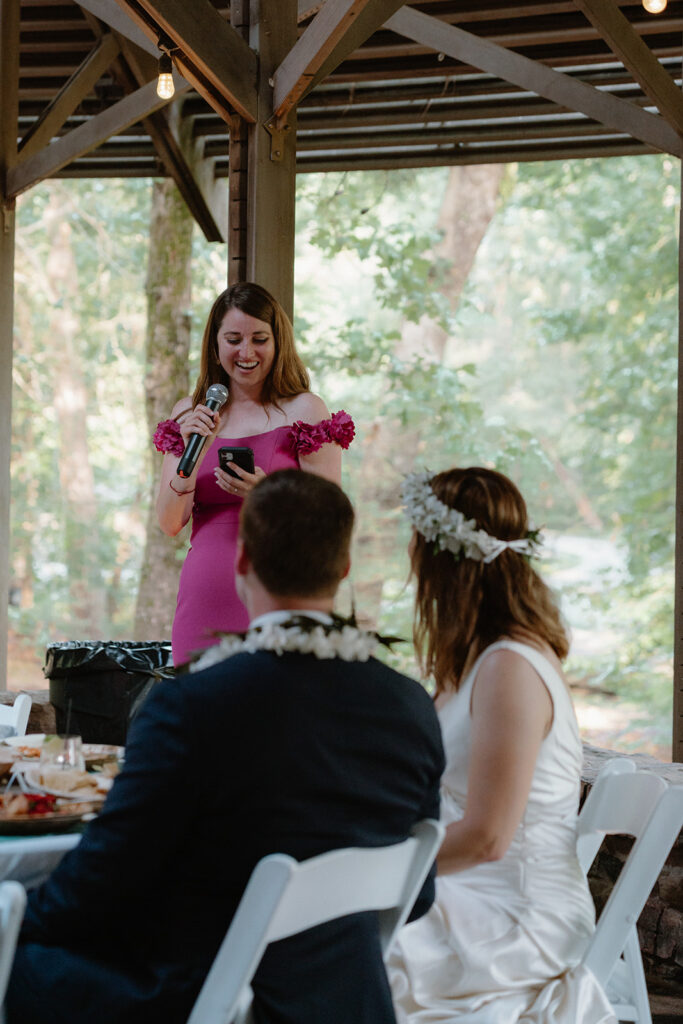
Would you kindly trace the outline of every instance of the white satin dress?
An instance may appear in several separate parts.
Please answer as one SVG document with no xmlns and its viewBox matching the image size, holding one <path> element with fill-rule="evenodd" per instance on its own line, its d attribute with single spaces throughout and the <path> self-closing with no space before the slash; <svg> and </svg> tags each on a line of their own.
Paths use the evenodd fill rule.
<svg viewBox="0 0 683 1024">
<path fill-rule="evenodd" d="M 471 736 L 470 701 L 474 680 L 483 658 L 496 649 L 511 649 L 526 658 L 542 679 L 553 701 L 553 724 L 541 746 L 524 815 L 504 858 L 437 878 L 436 901 L 426 916 L 400 930 L 388 964 L 398 1024 L 616 1024 L 605 994 L 590 971 L 578 965 L 594 926 L 594 904 L 575 855 L 575 829 L 583 751 L 575 715 L 567 687 L 549 661 L 532 646 L 504 639 L 485 649 L 462 686 L 442 707 L 439 713 L 447 762 L 442 781 L 441 814 L 445 825 L 462 818 L 466 802 Z"/>
</svg>

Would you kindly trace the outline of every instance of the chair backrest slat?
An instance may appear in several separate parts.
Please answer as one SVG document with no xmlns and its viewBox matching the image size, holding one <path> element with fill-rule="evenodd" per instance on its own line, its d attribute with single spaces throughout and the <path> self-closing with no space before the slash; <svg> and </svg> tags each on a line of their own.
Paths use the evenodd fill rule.
<svg viewBox="0 0 683 1024">
<path fill-rule="evenodd" d="M 0 704 L 0 725 L 8 725 L 14 728 L 16 736 L 21 736 L 25 735 L 32 704 L 32 699 L 28 694 L 22 693 L 16 696 L 13 705 L 6 705 Z"/>
<path fill-rule="evenodd" d="M 26 893 L 23 886 L 15 881 L 0 882 L 0 1008 L 3 1004 L 13 962 L 19 933 L 26 905 Z"/>
<path fill-rule="evenodd" d="M 645 1023 L 650 1020 L 644 979 L 635 930 L 635 925 L 683 824 L 683 786 L 671 786 L 652 772 L 637 770 L 633 762 L 620 758 L 605 765 L 599 774 L 579 816 L 577 830 L 577 856 L 586 874 L 606 834 L 621 834 L 633 836 L 635 840 L 601 914 L 582 961 L 605 988 L 609 990 L 609 981 L 629 942 L 629 957 L 620 965 L 629 989 L 630 1008 L 637 1014 L 628 1018 Z"/>
<path fill-rule="evenodd" d="M 642 827 L 599 918 L 598 925 L 584 956 L 584 962 L 602 983 L 606 984 L 621 955 L 629 928 L 635 925 L 683 824 L 683 786 L 668 786 L 664 785 L 664 791 L 659 793 L 656 804 Z"/>
<path fill-rule="evenodd" d="M 267 944 L 339 917 L 370 910 L 380 910 L 380 937 L 385 952 L 397 929 L 406 920 L 438 850 L 444 831 L 440 823 L 426 819 L 418 824 L 407 841 L 387 847 L 366 849 L 352 848 L 328 852 L 300 863 L 283 854 L 272 854 L 262 859 L 256 866 L 189 1018 L 188 1024 L 230 1024 L 239 1006 L 244 1013 L 251 1000 L 250 984 Z"/>
</svg>

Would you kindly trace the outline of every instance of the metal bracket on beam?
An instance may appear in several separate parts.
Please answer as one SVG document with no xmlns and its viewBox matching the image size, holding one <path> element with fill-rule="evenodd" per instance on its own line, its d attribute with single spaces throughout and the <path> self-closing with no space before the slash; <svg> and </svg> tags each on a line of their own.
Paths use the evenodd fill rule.
<svg viewBox="0 0 683 1024">
<path fill-rule="evenodd" d="M 16 201 L 14 198 L 4 201 L 0 205 L 0 214 L 2 225 L 2 230 L 3 234 L 8 234 L 11 232 L 15 219 Z"/>
<path fill-rule="evenodd" d="M 291 132 L 292 126 L 287 122 L 285 118 L 278 118 L 274 116 L 264 123 L 264 127 L 271 137 L 270 158 L 272 162 L 280 162 L 283 160 L 287 134 Z"/>
</svg>

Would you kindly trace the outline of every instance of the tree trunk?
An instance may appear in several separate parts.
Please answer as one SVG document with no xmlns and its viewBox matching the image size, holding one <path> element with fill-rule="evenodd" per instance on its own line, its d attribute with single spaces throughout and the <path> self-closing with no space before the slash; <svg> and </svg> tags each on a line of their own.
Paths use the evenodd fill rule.
<svg viewBox="0 0 683 1024">
<path fill-rule="evenodd" d="M 53 301 L 49 306 L 50 352 L 54 376 L 54 406 L 59 427 L 59 481 L 54 483 L 64 507 L 65 549 L 74 639 L 101 639 L 106 625 L 106 603 L 97 530 L 97 506 L 93 474 L 89 453 L 87 430 L 88 387 L 83 372 L 83 363 L 78 346 L 78 321 L 74 313 L 79 287 L 76 264 L 71 243 L 71 228 L 64 214 L 64 205 L 58 191 L 53 189 L 49 199 L 46 222 L 50 250 L 46 266 L 46 276 Z"/>
<path fill-rule="evenodd" d="M 176 402 L 190 391 L 188 362 L 189 358 L 191 314 L 191 275 L 193 219 L 174 183 L 166 179 L 153 185 L 147 289 L 148 310 L 145 383 L 147 424 L 149 429 L 151 470 L 150 503 L 146 529 L 146 541 L 135 615 L 135 639 L 157 641 L 169 639 L 175 607 L 179 571 L 187 544 L 187 528 L 174 538 L 165 536 L 159 528 L 155 507 L 163 456 L 153 449 L 151 438 L 158 422 L 167 418 Z"/>
<path fill-rule="evenodd" d="M 386 484 L 385 466 L 390 462 L 407 471 L 420 451 L 420 438 L 397 423 L 386 422 L 377 425 L 370 443 L 366 445 L 361 473 L 362 501 L 356 538 L 356 562 L 361 565 L 354 582 L 360 621 L 365 625 L 376 622 L 383 593 L 384 578 L 364 576 L 363 565 L 385 564 L 396 544 L 395 510 L 397 501 L 395 483 Z M 451 169 L 437 224 L 444 234 L 433 255 L 448 261 L 450 268 L 443 289 L 452 310 L 456 311 L 479 247 L 496 210 L 501 183 L 505 170 L 505 165 L 483 165 L 479 166 L 456 166 Z M 424 316 L 419 323 L 405 322 L 396 349 L 397 357 L 406 360 L 422 359 L 443 363 L 448 336 L 441 325 Z M 380 511 L 384 528 L 377 536 L 375 519 L 363 516 L 363 508 L 373 508 Z M 371 547 L 374 557 L 366 560 L 362 553 Z M 400 439 L 400 453 L 397 454 L 397 439 Z"/>
<path fill-rule="evenodd" d="M 456 166 L 451 169 L 436 227 L 444 233 L 434 255 L 448 261 L 449 271 L 443 290 L 454 313 L 457 309 L 480 245 L 496 210 L 501 183 L 506 165 L 492 164 L 488 165 Z M 418 324 L 406 323 L 403 328 L 401 341 L 397 347 L 397 354 L 400 358 L 421 356 L 442 362 L 448 337 L 442 326 L 424 316 Z"/>
</svg>

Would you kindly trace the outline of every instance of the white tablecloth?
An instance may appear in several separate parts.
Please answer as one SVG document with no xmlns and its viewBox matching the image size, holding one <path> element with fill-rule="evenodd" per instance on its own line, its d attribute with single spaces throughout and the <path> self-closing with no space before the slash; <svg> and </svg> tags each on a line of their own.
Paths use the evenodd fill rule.
<svg viewBox="0 0 683 1024">
<path fill-rule="evenodd" d="M 81 838 L 81 833 L 64 833 L 55 835 L 18 837 L 0 836 L 0 882 L 9 879 L 20 881 L 28 890 L 44 881 L 66 853 L 78 844 Z"/>
</svg>

